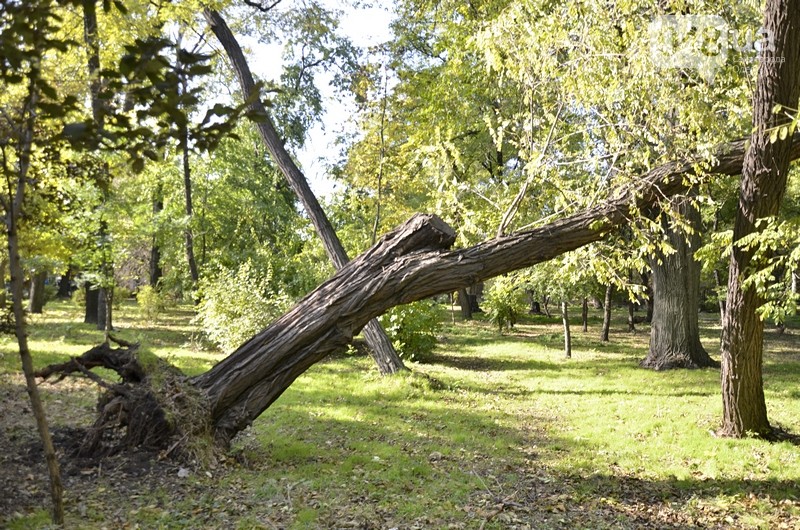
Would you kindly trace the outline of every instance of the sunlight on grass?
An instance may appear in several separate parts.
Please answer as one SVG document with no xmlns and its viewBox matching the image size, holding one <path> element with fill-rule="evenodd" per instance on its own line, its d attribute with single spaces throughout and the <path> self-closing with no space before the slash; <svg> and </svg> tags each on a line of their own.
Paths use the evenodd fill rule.
<svg viewBox="0 0 800 530">
<path fill-rule="evenodd" d="M 514 521 L 490 514 L 499 501 L 525 506 L 531 528 L 564 527 L 569 520 L 581 527 L 636 527 L 642 514 L 631 514 L 632 506 L 659 504 L 674 517 L 717 524 L 724 514 L 742 528 L 767 527 L 798 514 L 800 463 L 796 447 L 784 443 L 716 438 L 713 434 L 721 418 L 718 370 L 654 372 L 637 367 L 647 350 L 647 326 L 628 334 L 620 316 L 610 344 L 597 341 L 599 323 L 587 333 L 574 332 L 573 359 L 564 359 L 558 319 L 525 319 L 512 333 L 500 335 L 485 322 L 447 323 L 431 364 L 411 363 L 412 373 L 380 378 L 368 357 L 337 356 L 311 368 L 235 441 L 233 452 L 244 465 L 206 475 L 198 472 L 189 483 L 203 495 L 170 500 L 157 491 L 141 492 L 135 520 L 157 527 L 191 527 L 201 524 L 197 514 L 178 521 L 175 515 L 208 513 L 202 525 L 260 529 L 279 519 L 286 528 L 325 528 L 340 525 L 343 517 L 354 527 L 377 519 L 397 526 L 506 528 Z M 125 305 L 118 333 L 193 374 L 209 369 L 223 354 L 199 348 L 187 308 L 172 309 L 159 324 L 139 324 L 135 305 Z M 791 330 L 781 337 L 768 335 L 765 368 L 766 393 L 772 422 L 794 432 L 800 432 L 797 341 Z M 38 366 L 77 355 L 101 339 L 101 333 L 80 322 L 78 308 L 64 303 L 48 305 L 45 315 L 35 318 L 30 335 Z M 13 340 L 5 336 L 1 344 L 0 374 L 18 374 Z M 705 347 L 716 355 L 717 321 L 711 316 L 703 319 Z M 214 491 L 240 508 L 227 516 Z M 82 386 L 83 407 L 97 394 Z M 52 404 L 59 391 L 47 388 L 45 401 Z M 23 519 L 29 522 L 42 518 L 39 512 Z M 662 521 L 652 514 L 651 525 Z"/>
</svg>

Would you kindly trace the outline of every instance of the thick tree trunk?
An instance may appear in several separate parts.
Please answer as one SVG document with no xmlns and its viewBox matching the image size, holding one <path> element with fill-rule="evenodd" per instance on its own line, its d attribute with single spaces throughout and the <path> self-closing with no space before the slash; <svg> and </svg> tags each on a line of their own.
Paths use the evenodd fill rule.
<svg viewBox="0 0 800 530">
<path fill-rule="evenodd" d="M 669 220 L 663 215 L 662 225 L 668 242 L 675 252 L 668 254 L 658 252 L 651 262 L 654 308 L 651 326 L 649 353 L 640 366 L 659 370 L 682 368 L 719 367 L 719 363 L 711 359 L 701 343 L 698 318 L 699 308 L 701 264 L 694 259 L 694 252 L 700 245 L 700 214 L 689 198 L 673 199 L 673 207 L 695 232 L 689 234 L 670 226 Z"/>
<path fill-rule="evenodd" d="M 566 358 L 571 358 L 571 337 L 569 321 L 568 310 L 568 303 L 565 301 L 561 301 L 561 307 L 562 319 L 564 331 L 564 350 Z"/>
<path fill-rule="evenodd" d="M 45 303 L 45 284 L 48 275 L 46 271 L 40 271 L 34 273 L 31 278 L 30 286 L 28 310 L 30 313 L 37 314 L 42 314 Z"/>
<path fill-rule="evenodd" d="M 763 323 L 755 312 L 762 300 L 754 287 L 744 288 L 741 281 L 753 266 L 754 249 L 736 245 L 743 237 L 760 231 L 755 225 L 758 219 L 777 215 L 786 186 L 788 170 L 794 138 L 770 140 L 770 131 L 792 120 L 783 112 L 773 112 L 774 105 L 779 104 L 788 109 L 797 109 L 800 93 L 800 3 L 793 0 L 767 0 L 763 29 L 768 45 L 763 47 L 754 101 L 754 129 L 744 161 L 738 209 L 735 220 L 733 238 L 734 244 L 730 260 L 727 300 L 722 337 L 722 355 L 723 435 L 741 437 L 751 433 L 768 436 L 772 431 L 767 415 L 762 378 Z"/>
<path fill-rule="evenodd" d="M 604 312 L 604 316 L 600 340 L 603 342 L 608 342 L 609 338 L 611 319 L 611 310 L 613 290 L 613 285 L 609 284 L 606 288 L 605 296 L 603 308 Z"/>
<path fill-rule="evenodd" d="M 265 144 L 296 196 L 300 199 L 316 230 L 330 259 L 337 270 L 345 266 L 350 261 L 345 250 L 304 176 L 286 150 L 261 100 L 257 98 L 251 103 L 251 109 L 260 115 L 256 125 Z M 216 11 L 206 8 L 204 12 L 205 19 L 225 50 L 231 62 L 245 97 L 257 96 L 257 88 L 251 72 L 241 48 L 221 15 Z M 406 369 L 400 358 L 379 323 L 375 320 L 366 325 L 365 337 L 381 374 L 392 374 Z"/>
</svg>

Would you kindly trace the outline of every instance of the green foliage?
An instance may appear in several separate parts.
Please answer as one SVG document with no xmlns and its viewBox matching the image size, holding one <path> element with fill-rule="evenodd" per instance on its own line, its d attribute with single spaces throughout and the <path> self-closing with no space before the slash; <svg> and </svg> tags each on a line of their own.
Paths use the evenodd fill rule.
<svg viewBox="0 0 800 530">
<path fill-rule="evenodd" d="M 141 310 L 143 318 L 149 323 L 155 323 L 158 319 L 159 315 L 165 310 L 166 305 L 162 295 L 158 290 L 148 285 L 146 285 L 139 288 L 136 295 L 137 303 Z"/>
<path fill-rule="evenodd" d="M 515 275 L 508 275 L 493 279 L 485 294 L 482 306 L 487 311 L 490 321 L 497 326 L 501 334 L 504 330 L 511 330 L 517 322 L 520 314 L 524 313 L 525 307 L 524 293 L 519 284 Z"/>
<path fill-rule="evenodd" d="M 436 303 L 432 300 L 421 300 L 413 303 L 394 307 L 379 318 L 383 326 L 397 351 L 403 359 L 420 361 L 429 358 L 436 344 L 436 334 L 441 330 L 440 315 Z"/>
<path fill-rule="evenodd" d="M 201 279 L 199 287 L 201 302 L 198 307 L 197 319 L 208 338 L 215 344 L 225 351 L 232 350 L 260 331 L 289 307 L 290 299 L 283 291 L 273 285 L 271 268 L 264 269 L 256 267 L 250 259 L 236 268 L 227 268 L 219 267 L 215 275 Z"/>
</svg>

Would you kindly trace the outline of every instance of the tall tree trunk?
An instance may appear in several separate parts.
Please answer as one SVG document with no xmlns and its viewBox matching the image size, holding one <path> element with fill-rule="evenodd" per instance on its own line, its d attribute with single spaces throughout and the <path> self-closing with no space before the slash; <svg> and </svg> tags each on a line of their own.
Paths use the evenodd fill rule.
<svg viewBox="0 0 800 530">
<path fill-rule="evenodd" d="M 90 98 L 92 110 L 92 118 L 100 135 L 104 129 L 104 103 L 100 96 L 102 81 L 100 69 L 100 53 L 96 4 L 96 0 L 83 0 L 84 43 L 87 49 L 87 71 L 90 81 Z M 88 313 L 89 297 L 87 291 L 87 311 L 85 322 L 91 321 L 97 323 L 97 329 L 105 330 L 106 342 L 111 328 L 111 298 L 113 294 L 114 266 L 111 259 L 109 229 L 107 220 L 102 212 L 97 236 L 101 254 L 99 269 L 102 287 L 98 291 L 97 315 L 91 318 Z M 103 164 L 103 178 L 100 184 L 100 189 L 103 201 L 107 200 L 109 192 L 110 180 L 108 164 Z M 103 309 L 108 306 L 107 310 Z"/>
<path fill-rule="evenodd" d="M 698 317 L 699 309 L 701 265 L 694 257 L 694 251 L 700 246 L 700 213 L 689 198 L 673 199 L 673 207 L 693 230 L 691 235 L 671 226 L 666 216 L 662 214 L 662 225 L 668 241 L 674 252 L 670 254 L 658 252 L 651 262 L 654 308 L 651 326 L 649 351 L 641 366 L 658 370 L 682 368 L 719 367 L 718 363 L 711 359 L 701 343 Z"/>
<path fill-rule="evenodd" d="M 583 333 L 588 332 L 588 299 L 584 296 L 582 300 L 582 308 L 581 312 L 582 324 L 582 329 Z"/>
<path fill-rule="evenodd" d="M 37 314 L 42 314 L 45 303 L 45 285 L 48 275 L 46 271 L 38 271 L 33 274 L 31 278 L 28 309 L 30 313 Z"/>
<path fill-rule="evenodd" d="M 193 232 L 191 227 L 193 214 L 192 188 L 189 144 L 188 146 L 189 137 L 188 128 L 184 126 L 181 131 L 180 143 L 180 147 L 182 158 L 182 166 L 185 202 L 185 213 L 187 217 L 187 224 L 184 231 L 185 243 L 185 252 L 193 288 L 196 289 L 199 279 L 199 274 L 194 252 Z"/>
<path fill-rule="evenodd" d="M 800 93 L 800 3 L 793 0 L 768 0 L 765 9 L 764 33 L 769 44 L 762 47 L 756 90 L 753 101 L 754 129 L 744 161 L 738 209 L 736 214 L 733 236 L 734 244 L 730 260 L 726 310 L 722 336 L 722 374 L 723 420 L 721 434 L 740 438 L 750 433 L 766 436 L 773 432 L 767 416 L 762 377 L 763 323 L 755 312 L 762 299 L 753 287 L 743 288 L 742 281 L 753 265 L 754 248 L 736 245 L 744 237 L 760 231 L 755 225 L 758 219 L 777 215 L 785 191 L 793 141 L 792 137 L 770 141 L 770 131 L 791 121 L 784 112 L 773 113 L 774 105 L 779 104 L 788 109 L 797 109 Z"/>
<path fill-rule="evenodd" d="M 568 303 L 565 301 L 561 301 L 561 307 L 562 319 L 564 331 L 564 350 L 566 358 L 571 358 L 571 337 L 569 321 L 568 310 Z"/>
<path fill-rule="evenodd" d="M 345 266 L 349 261 L 347 254 L 317 199 L 310 188 L 306 179 L 286 150 L 261 100 L 256 97 L 251 104 L 251 109 L 257 112 L 261 117 L 256 124 L 265 144 L 293 190 L 302 203 L 314 226 L 328 255 L 337 270 Z M 204 12 L 205 19 L 225 50 L 232 64 L 245 97 L 257 96 L 257 89 L 253 77 L 241 48 L 219 12 L 206 8 Z M 374 319 L 365 326 L 365 337 L 372 352 L 373 358 L 382 374 L 392 374 L 406 369 L 402 361 L 378 322 Z"/>
<path fill-rule="evenodd" d="M 24 276 L 20 260 L 20 247 L 18 229 L 18 221 L 22 214 L 25 201 L 25 189 L 31 162 L 38 95 L 38 79 L 39 69 L 38 65 L 32 69 L 28 78 L 28 96 L 23 109 L 24 120 L 16 148 L 17 164 L 16 184 L 11 181 L 11 175 L 6 175 L 8 187 L 7 194 L 1 202 L 5 211 L 4 222 L 7 239 L 12 301 L 12 310 L 14 317 L 15 330 L 27 391 L 42 444 L 50 480 L 50 491 L 52 503 L 52 522 L 57 525 L 63 525 L 64 521 L 63 488 L 59 465 L 50 433 L 45 411 L 40 396 L 35 378 L 32 358 L 27 339 L 27 325 L 24 304 L 23 290 Z"/>
<path fill-rule="evenodd" d="M 609 284 L 606 288 L 604 306 L 603 304 L 604 318 L 601 333 L 601 342 L 609 342 L 609 336 L 611 320 L 611 310 L 613 290 L 613 285 Z"/>
</svg>

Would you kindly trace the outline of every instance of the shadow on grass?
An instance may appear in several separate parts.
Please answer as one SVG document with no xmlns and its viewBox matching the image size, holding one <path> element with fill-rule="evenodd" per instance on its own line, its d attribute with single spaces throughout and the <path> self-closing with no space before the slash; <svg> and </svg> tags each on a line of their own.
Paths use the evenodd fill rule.
<svg viewBox="0 0 800 530">
<path fill-rule="evenodd" d="M 491 358 L 461 355 L 436 354 L 428 364 L 435 364 L 464 370 L 483 371 L 533 370 L 534 371 L 558 371 L 562 368 L 555 363 L 536 360 L 532 359 L 528 360 L 512 360 L 501 358 Z"/>
</svg>

